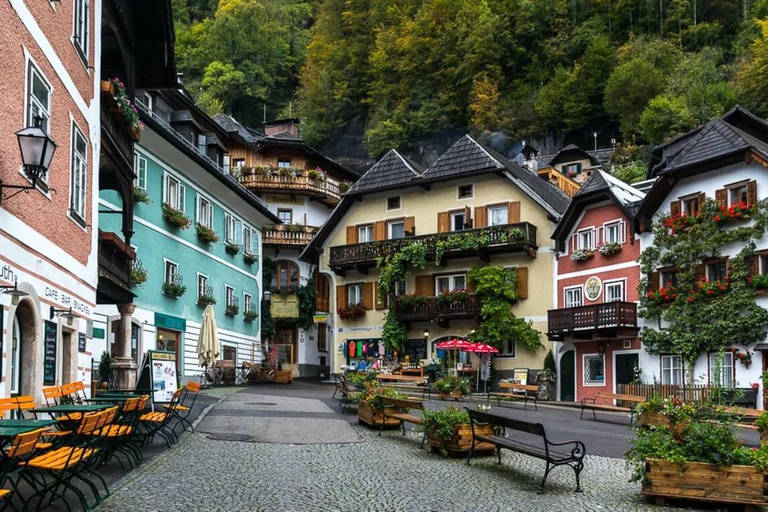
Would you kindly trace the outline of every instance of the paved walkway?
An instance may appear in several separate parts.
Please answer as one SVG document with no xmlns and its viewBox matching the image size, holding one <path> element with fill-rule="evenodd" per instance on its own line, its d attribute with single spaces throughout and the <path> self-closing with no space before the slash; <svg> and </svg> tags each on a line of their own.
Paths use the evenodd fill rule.
<svg viewBox="0 0 768 512">
<path fill-rule="evenodd" d="M 393 431 L 380 437 L 355 423 L 353 414 L 341 415 L 329 397 L 333 388 L 295 383 L 291 386 L 246 388 L 226 398 L 200 423 L 197 434 L 187 434 L 174 449 L 128 475 L 99 509 L 104 511 L 143 510 L 228 510 L 286 510 L 297 511 L 354 510 L 420 511 L 445 510 L 656 510 L 661 509 L 644 504 L 638 484 L 628 483 L 629 471 L 623 460 L 588 454 L 582 478 L 584 493 L 574 493 L 575 482 L 572 470 L 558 467 L 551 473 L 545 495 L 535 493 L 544 469 L 542 461 L 505 452 L 502 466 L 497 466 L 493 458 L 477 459 L 470 468 L 462 460 L 448 459 L 418 448 L 418 437 L 412 433 L 404 437 Z M 584 429 L 600 430 L 602 424 L 584 421 Z M 570 428 L 581 424 L 571 410 Z"/>
</svg>

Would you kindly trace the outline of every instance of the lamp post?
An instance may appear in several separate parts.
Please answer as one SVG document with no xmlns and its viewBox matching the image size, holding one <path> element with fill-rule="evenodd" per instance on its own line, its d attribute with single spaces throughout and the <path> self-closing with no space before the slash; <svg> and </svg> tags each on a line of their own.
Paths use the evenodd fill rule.
<svg viewBox="0 0 768 512">
<path fill-rule="evenodd" d="M 597 149 L 597 132 L 593 132 L 594 142 L 594 150 L 596 153 Z"/>
<path fill-rule="evenodd" d="M 21 297 L 28 296 L 28 293 L 18 289 L 18 284 L 16 279 L 13 286 L 0 286 L 0 289 L 3 289 L 2 293 L 11 296 L 12 305 L 18 305 Z"/>
<path fill-rule="evenodd" d="M 37 181 L 43 178 L 47 172 L 57 147 L 56 143 L 42 128 L 42 118 L 34 117 L 34 126 L 25 128 L 16 133 L 21 153 L 24 172 L 25 176 L 33 183 L 25 186 L 13 185 L 5 185 L 0 179 L 0 204 L 1 202 L 3 189 L 12 189 L 20 191 L 35 189 L 37 185 Z"/>
</svg>

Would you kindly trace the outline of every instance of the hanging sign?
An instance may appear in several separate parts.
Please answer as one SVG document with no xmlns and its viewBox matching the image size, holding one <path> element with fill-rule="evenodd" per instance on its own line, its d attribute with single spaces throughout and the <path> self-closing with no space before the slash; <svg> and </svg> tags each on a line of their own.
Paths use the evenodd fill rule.
<svg viewBox="0 0 768 512">
<path fill-rule="evenodd" d="M 590 301 L 596 301 L 600 297 L 602 289 L 602 283 L 599 277 L 591 276 L 585 283 L 584 287 L 585 293 L 585 297 Z"/>
<path fill-rule="evenodd" d="M 327 323 L 329 315 L 327 314 L 314 314 L 313 319 L 314 323 Z"/>
<path fill-rule="evenodd" d="M 81 352 L 86 352 L 87 342 L 87 338 L 85 333 L 78 333 L 78 351 Z"/>
<path fill-rule="evenodd" d="M 481 366 L 480 370 L 481 372 L 480 376 L 481 380 L 486 381 L 490 380 L 491 368 L 491 357 L 489 353 L 481 354 Z"/>
<path fill-rule="evenodd" d="M 50 386 L 56 384 L 56 363 L 57 341 L 57 326 L 55 322 L 45 321 L 44 336 L 43 372 L 43 385 Z"/>
<path fill-rule="evenodd" d="M 270 310 L 273 318 L 299 318 L 299 300 L 297 294 L 291 294 L 283 296 L 277 294 L 273 294 L 270 303 Z"/>
</svg>

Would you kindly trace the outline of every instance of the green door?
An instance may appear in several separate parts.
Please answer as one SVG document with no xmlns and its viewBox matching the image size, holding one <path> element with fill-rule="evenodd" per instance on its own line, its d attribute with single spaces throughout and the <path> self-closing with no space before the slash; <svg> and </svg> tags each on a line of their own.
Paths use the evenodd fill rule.
<svg viewBox="0 0 768 512">
<path fill-rule="evenodd" d="M 619 384 L 630 384 L 634 379 L 635 370 L 638 366 L 639 361 L 639 357 L 637 353 L 632 354 L 616 354 L 616 363 L 615 376 L 617 387 L 617 393 Z"/>
<path fill-rule="evenodd" d="M 569 350 L 562 355 L 560 362 L 560 401 L 575 401 L 575 351 Z"/>
</svg>

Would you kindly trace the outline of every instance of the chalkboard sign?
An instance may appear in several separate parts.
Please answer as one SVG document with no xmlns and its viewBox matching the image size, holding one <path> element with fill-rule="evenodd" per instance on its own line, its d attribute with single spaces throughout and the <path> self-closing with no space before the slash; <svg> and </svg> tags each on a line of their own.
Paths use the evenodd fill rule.
<svg viewBox="0 0 768 512">
<path fill-rule="evenodd" d="M 409 361 L 414 361 L 427 358 L 427 341 L 423 338 L 418 339 L 412 339 L 406 340 L 405 347 L 404 355 L 409 357 Z"/>
<path fill-rule="evenodd" d="M 78 351 L 81 352 L 86 352 L 87 342 L 86 334 L 84 333 L 79 333 L 78 338 Z"/>
<path fill-rule="evenodd" d="M 56 363 L 57 341 L 57 325 L 54 323 L 49 321 L 45 321 L 44 338 L 43 381 L 43 385 L 55 385 L 56 381 Z"/>
</svg>

